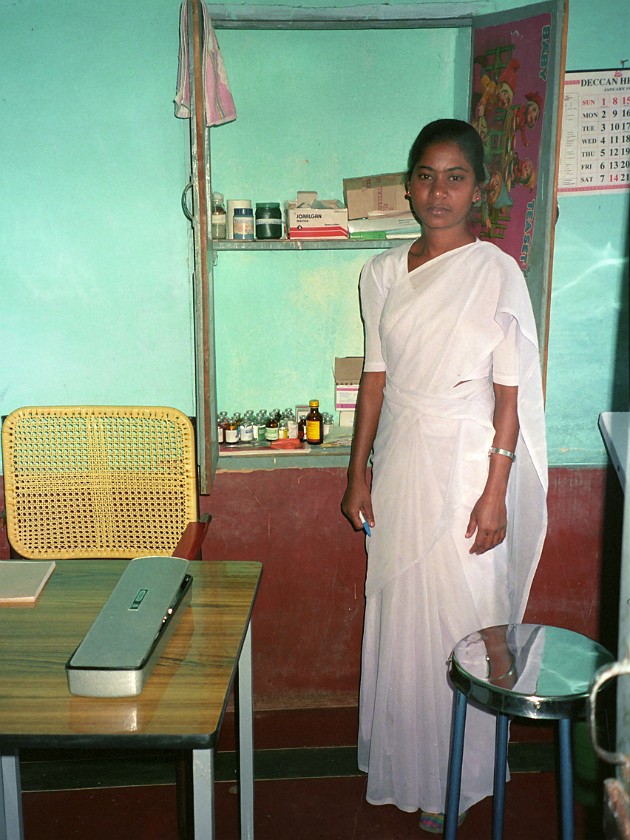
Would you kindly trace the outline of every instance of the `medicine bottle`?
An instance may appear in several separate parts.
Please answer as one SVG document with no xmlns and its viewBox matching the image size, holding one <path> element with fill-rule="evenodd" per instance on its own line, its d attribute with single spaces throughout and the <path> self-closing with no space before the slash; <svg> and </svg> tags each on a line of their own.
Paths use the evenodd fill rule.
<svg viewBox="0 0 630 840">
<path fill-rule="evenodd" d="M 322 415 L 319 410 L 319 400 L 309 400 L 310 411 L 306 418 L 306 441 L 311 445 L 320 445 L 323 441 L 323 420 Z"/>
<path fill-rule="evenodd" d="M 234 240 L 254 240 L 254 217 L 252 207 L 248 208 L 235 208 L 234 212 L 233 227 Z"/>
<path fill-rule="evenodd" d="M 226 239 L 227 233 L 227 216 L 224 203 L 224 196 L 218 192 L 212 193 L 211 216 L 211 236 L 213 240 L 221 240 Z"/>
<path fill-rule="evenodd" d="M 278 440 L 279 436 L 279 423 L 278 419 L 276 415 L 272 415 L 268 419 L 265 430 L 265 441 L 271 441 Z"/>
<path fill-rule="evenodd" d="M 261 409 L 256 415 L 255 420 L 255 424 L 257 428 L 257 440 L 260 442 L 265 441 L 266 425 L 268 421 L 268 417 L 265 410 Z"/>
<path fill-rule="evenodd" d="M 225 443 L 232 445 L 239 443 L 239 420 L 235 418 L 228 419 L 225 431 Z"/>
<path fill-rule="evenodd" d="M 239 440 L 242 442 L 253 442 L 253 424 L 250 418 L 243 418 L 239 427 Z"/>
<path fill-rule="evenodd" d="M 256 238 L 260 240 L 275 239 L 280 239 L 282 236 L 282 216 L 279 203 L 256 203 L 255 224 Z"/>
<path fill-rule="evenodd" d="M 285 419 L 280 419 L 278 426 L 278 439 L 282 440 L 284 439 L 288 439 L 289 436 L 288 431 L 288 421 Z"/>
</svg>

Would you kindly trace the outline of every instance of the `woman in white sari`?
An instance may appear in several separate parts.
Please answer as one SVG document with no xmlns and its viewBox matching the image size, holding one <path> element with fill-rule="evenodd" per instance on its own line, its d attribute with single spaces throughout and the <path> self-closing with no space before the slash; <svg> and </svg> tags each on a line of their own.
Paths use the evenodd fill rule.
<svg viewBox="0 0 630 840">
<path fill-rule="evenodd" d="M 474 128 L 460 120 L 439 120 L 424 127 L 409 152 L 408 199 L 423 228 L 420 239 L 371 258 L 362 271 L 360 288 L 365 334 L 365 363 L 359 392 L 353 446 L 342 510 L 358 531 L 362 514 L 370 525 L 360 704 L 359 766 L 368 773 L 367 799 L 374 804 L 393 804 L 409 813 L 422 809 L 421 828 L 438 834 L 442 829 L 450 735 L 452 698 L 447 660 L 455 643 L 474 629 L 521 620 L 546 531 L 546 458 L 543 401 L 536 330 L 526 283 L 516 262 L 494 245 L 477 240 L 466 225 L 470 208 L 479 198 L 484 175 L 482 144 Z M 461 799 L 463 811 L 492 792 L 494 716 L 469 708 Z M 372 452 L 373 486 L 368 484 L 367 463 Z"/>
</svg>

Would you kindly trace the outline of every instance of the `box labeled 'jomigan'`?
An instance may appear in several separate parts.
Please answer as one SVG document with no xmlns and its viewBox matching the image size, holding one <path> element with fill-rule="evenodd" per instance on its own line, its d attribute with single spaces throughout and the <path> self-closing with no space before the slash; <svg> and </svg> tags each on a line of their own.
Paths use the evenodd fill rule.
<svg viewBox="0 0 630 840">
<path fill-rule="evenodd" d="M 286 220 L 289 239 L 345 239 L 349 238 L 347 209 L 338 200 L 319 200 L 316 192 L 298 192 L 296 202 L 287 202 L 286 209 Z"/>
</svg>

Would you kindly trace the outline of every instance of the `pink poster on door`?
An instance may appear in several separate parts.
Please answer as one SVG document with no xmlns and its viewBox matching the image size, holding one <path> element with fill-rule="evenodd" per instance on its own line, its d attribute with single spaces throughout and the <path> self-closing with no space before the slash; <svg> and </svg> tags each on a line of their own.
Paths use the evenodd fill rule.
<svg viewBox="0 0 630 840">
<path fill-rule="evenodd" d="M 540 164 L 542 127 L 546 112 L 545 105 L 551 29 L 551 15 L 547 13 L 526 19 L 476 30 L 473 43 L 473 81 L 471 109 L 471 121 L 483 140 L 488 179 L 479 206 L 475 207 L 472 214 L 473 230 L 479 238 L 492 241 L 515 258 L 525 273 L 529 265 L 533 232 L 536 221 L 537 181 Z"/>
</svg>

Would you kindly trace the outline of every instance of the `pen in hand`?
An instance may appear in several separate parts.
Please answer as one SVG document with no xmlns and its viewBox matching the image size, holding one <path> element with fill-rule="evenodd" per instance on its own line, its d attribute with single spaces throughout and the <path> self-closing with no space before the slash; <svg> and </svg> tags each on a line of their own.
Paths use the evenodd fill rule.
<svg viewBox="0 0 630 840">
<path fill-rule="evenodd" d="M 366 520 L 362 511 L 359 511 L 359 517 L 366 535 L 371 536 L 371 529 L 367 521 Z"/>
</svg>

